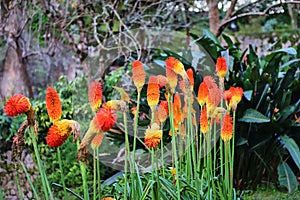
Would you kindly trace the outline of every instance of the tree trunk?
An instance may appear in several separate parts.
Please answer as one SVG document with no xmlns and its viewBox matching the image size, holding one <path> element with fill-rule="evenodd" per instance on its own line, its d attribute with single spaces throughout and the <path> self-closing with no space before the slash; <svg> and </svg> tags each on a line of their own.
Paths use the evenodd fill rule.
<svg viewBox="0 0 300 200">
<path fill-rule="evenodd" d="M 208 8 L 209 8 L 209 23 L 211 32 L 215 34 L 213 35 L 217 35 L 218 30 L 219 26 L 220 19 L 219 18 L 219 13 L 218 6 L 219 0 L 206 0 Z"/>
<path fill-rule="evenodd" d="M 20 9 L 21 5 L 16 2 L 11 1 L 9 4 L 9 15 L 6 21 L 6 25 L 4 29 L 7 34 L 8 41 L 8 46 L 5 59 L 3 66 L 2 73 L 2 77 L 0 77 L 0 81 L 1 85 L 0 92 L 1 99 L 5 99 L 10 96 L 14 94 L 19 93 L 32 97 L 32 90 L 29 77 L 27 71 L 25 60 L 22 57 L 22 52 L 23 52 L 20 41 L 25 23 L 25 20 Z"/>
</svg>

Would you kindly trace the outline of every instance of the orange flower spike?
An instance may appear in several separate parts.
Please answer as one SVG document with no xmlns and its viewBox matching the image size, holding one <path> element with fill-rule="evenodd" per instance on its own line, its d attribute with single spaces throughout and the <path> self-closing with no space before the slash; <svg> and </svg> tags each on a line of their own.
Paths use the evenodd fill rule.
<svg viewBox="0 0 300 200">
<path fill-rule="evenodd" d="M 160 142 L 162 135 L 162 130 L 160 130 L 158 125 L 155 123 L 150 126 L 152 127 L 148 127 L 145 132 L 145 136 L 144 140 L 145 144 L 148 148 L 156 148 Z"/>
<path fill-rule="evenodd" d="M 90 106 L 93 111 L 93 112 L 97 112 L 99 109 L 102 103 L 102 85 L 97 81 L 95 81 L 90 84 L 88 93 Z"/>
<path fill-rule="evenodd" d="M 104 133 L 102 132 L 98 134 L 92 139 L 91 143 L 91 147 L 94 149 L 98 148 L 102 143 L 104 137 Z"/>
<path fill-rule="evenodd" d="M 194 88 L 194 74 L 192 69 L 191 68 L 186 71 L 186 72 L 188 76 L 190 84 L 190 87 L 192 91 Z"/>
<path fill-rule="evenodd" d="M 140 91 L 141 91 L 145 83 L 146 76 L 143 65 L 140 61 L 137 60 L 132 63 L 132 78 L 135 85 L 139 92 Z"/>
<path fill-rule="evenodd" d="M 223 120 L 221 131 L 221 137 L 224 142 L 228 142 L 232 137 L 233 131 L 233 124 L 232 119 L 230 115 L 231 114 L 225 114 Z"/>
<path fill-rule="evenodd" d="M 181 103 L 181 101 L 179 93 L 176 93 L 174 96 L 173 110 L 174 118 L 174 122 L 175 130 L 178 130 L 179 128 L 178 126 L 179 124 L 182 120 Z"/>
<path fill-rule="evenodd" d="M 157 78 L 156 76 L 150 76 L 149 79 L 147 91 L 147 101 L 149 106 L 153 108 L 154 107 L 158 104 L 160 95 L 159 87 L 158 83 Z"/>
<path fill-rule="evenodd" d="M 228 110 L 230 110 L 231 106 L 231 101 L 230 103 L 232 96 L 232 92 L 230 90 L 226 90 L 224 93 L 224 99 Z"/>
<path fill-rule="evenodd" d="M 216 64 L 216 71 L 218 75 L 220 78 L 224 78 L 226 74 L 227 70 L 226 59 L 223 57 L 218 57 Z"/>
<path fill-rule="evenodd" d="M 167 118 L 168 114 L 167 109 L 169 108 L 165 108 L 163 104 L 161 103 L 163 102 L 161 102 L 158 107 L 157 114 L 158 119 L 160 123 L 166 122 L 165 121 Z"/>
<path fill-rule="evenodd" d="M 96 114 L 93 119 L 93 122 L 95 127 L 98 132 L 103 131 L 101 132 L 106 132 L 110 130 L 114 125 L 116 121 L 116 114 L 114 114 L 114 110 L 108 107 L 102 107 Z"/>
<path fill-rule="evenodd" d="M 206 103 L 209 93 L 209 91 L 206 83 L 204 82 L 202 82 L 199 87 L 198 92 L 198 103 L 202 106 Z"/>
<path fill-rule="evenodd" d="M 100 200 L 115 200 L 115 198 L 109 197 L 105 197 Z"/>
<path fill-rule="evenodd" d="M 208 131 L 208 122 L 207 113 L 207 109 L 205 105 L 204 107 L 201 111 L 200 116 L 200 129 L 202 133 L 206 134 Z"/>
<path fill-rule="evenodd" d="M 54 88 L 50 87 L 48 87 L 46 91 L 46 104 L 47 112 L 49 116 L 50 120 L 54 122 L 59 120 L 61 118 L 62 112 L 62 105 L 60 99 L 60 98 L 57 92 Z"/>
<path fill-rule="evenodd" d="M 165 62 L 166 62 L 166 67 L 173 70 L 176 73 L 184 77 L 186 77 L 185 74 L 186 76 L 185 68 L 184 70 L 184 65 L 177 59 L 173 57 L 168 57 Z"/>
<path fill-rule="evenodd" d="M 4 111 L 6 115 L 10 117 L 14 117 L 20 114 L 26 113 L 26 112 L 30 110 L 31 106 L 29 99 L 23 95 L 19 94 L 15 94 L 17 95 L 14 95 L 8 99 L 4 107 Z"/>
<path fill-rule="evenodd" d="M 75 122 L 71 120 L 67 120 L 63 119 L 65 120 L 58 121 L 53 124 L 49 129 L 48 133 L 46 137 L 46 142 L 48 146 L 53 147 L 58 147 L 62 145 L 71 134 L 73 130 L 72 129 L 72 123 Z"/>
<path fill-rule="evenodd" d="M 167 67 L 166 68 L 166 77 L 168 86 L 170 87 L 171 93 L 174 93 L 176 87 L 178 82 L 178 77 L 176 73 L 171 69 Z"/>
<path fill-rule="evenodd" d="M 230 87 L 229 90 L 225 91 L 225 99 L 228 103 L 229 100 L 229 107 L 232 107 L 233 111 L 236 111 L 237 107 L 237 104 L 241 101 L 243 94 L 243 89 L 239 87 Z"/>
</svg>

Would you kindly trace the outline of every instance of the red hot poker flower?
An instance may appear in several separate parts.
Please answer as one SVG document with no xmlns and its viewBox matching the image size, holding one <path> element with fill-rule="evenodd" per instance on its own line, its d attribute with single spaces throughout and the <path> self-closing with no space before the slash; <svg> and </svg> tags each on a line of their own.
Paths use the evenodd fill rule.
<svg viewBox="0 0 300 200">
<path fill-rule="evenodd" d="M 157 116 L 160 123 L 166 122 L 164 121 L 167 119 L 168 113 L 168 106 L 167 101 L 162 101 L 161 101 L 158 107 Z M 166 102 L 166 107 L 165 107 L 164 103 L 165 105 L 165 102 Z"/>
<path fill-rule="evenodd" d="M 239 87 L 230 87 L 229 90 L 225 91 L 224 96 L 225 102 L 226 100 L 226 104 L 230 109 L 232 106 L 233 111 L 235 111 L 237 107 L 237 104 L 240 102 L 243 95 L 243 89 Z"/>
<path fill-rule="evenodd" d="M 207 86 L 205 82 L 203 81 L 200 85 L 198 91 L 198 103 L 202 106 L 206 103 L 209 93 L 209 91 Z"/>
<path fill-rule="evenodd" d="M 182 76 L 186 75 L 185 74 L 184 66 L 180 61 L 173 57 L 168 57 L 165 62 L 166 62 L 166 67 L 173 70 L 176 73 Z"/>
<path fill-rule="evenodd" d="M 93 111 L 93 112 L 97 112 L 99 109 L 102 103 L 102 85 L 97 81 L 95 81 L 90 84 L 88 93 L 89 97 L 89 100 L 90 106 Z"/>
<path fill-rule="evenodd" d="M 46 141 L 49 147 L 58 147 L 62 145 L 71 134 L 72 132 L 72 125 L 73 121 L 71 120 L 62 120 L 54 123 L 49 129 L 48 133 L 46 137 Z"/>
<path fill-rule="evenodd" d="M 23 95 L 19 94 L 15 94 L 17 95 L 14 95 L 8 99 L 4 108 L 4 112 L 5 112 L 7 116 L 14 117 L 20 114 L 26 113 L 31 107 L 31 105 L 29 99 Z"/>
<path fill-rule="evenodd" d="M 166 86 L 167 82 L 167 78 L 165 76 L 161 75 L 157 75 L 157 79 L 159 86 L 159 88 L 162 88 Z"/>
<path fill-rule="evenodd" d="M 208 130 L 208 125 L 207 110 L 205 105 L 201 111 L 200 118 L 200 129 L 202 133 L 206 134 Z"/>
<path fill-rule="evenodd" d="M 143 85 L 144 87 L 146 76 L 143 65 L 140 61 L 137 60 L 132 63 L 132 77 L 135 85 L 139 92 L 140 90 L 141 92 Z"/>
<path fill-rule="evenodd" d="M 186 71 L 186 72 L 188 76 L 190 84 L 190 87 L 192 91 L 194 87 L 194 76 L 193 71 L 191 68 Z"/>
<path fill-rule="evenodd" d="M 93 122 L 95 126 L 96 130 L 97 128 L 100 133 L 100 131 L 105 132 L 109 131 L 114 125 L 116 121 L 116 114 L 114 114 L 114 110 L 113 110 L 110 108 L 106 107 L 102 107 L 96 114 L 94 118 L 93 117 Z"/>
<path fill-rule="evenodd" d="M 218 57 L 216 65 L 216 71 L 218 75 L 220 78 L 224 78 L 226 74 L 227 68 L 226 63 L 226 59 L 223 57 Z"/>
<path fill-rule="evenodd" d="M 157 146 L 160 142 L 162 135 L 162 130 L 160 130 L 158 125 L 155 123 L 150 126 L 152 127 L 148 127 L 145 132 L 145 136 L 144 140 L 145 144 L 148 148 L 156 148 Z"/>
<path fill-rule="evenodd" d="M 233 126 L 232 119 L 230 115 L 231 114 L 225 114 L 223 120 L 221 131 L 221 137 L 224 142 L 228 142 L 232 137 L 233 131 Z"/>
<path fill-rule="evenodd" d="M 149 79 L 147 91 L 147 97 L 148 105 L 151 107 L 155 107 L 158 103 L 160 94 L 159 87 L 158 83 L 157 78 L 156 76 L 150 76 Z"/>
<path fill-rule="evenodd" d="M 103 137 L 104 137 L 104 133 L 102 132 L 100 133 L 99 133 L 92 139 L 91 143 L 91 147 L 94 149 L 99 147 L 102 143 Z"/>
<path fill-rule="evenodd" d="M 50 87 L 48 87 L 46 91 L 46 104 L 47 112 L 49 116 L 50 120 L 54 122 L 59 120 L 61 118 L 62 112 L 62 105 L 60 99 L 60 98 L 57 92 L 54 88 Z"/>
</svg>

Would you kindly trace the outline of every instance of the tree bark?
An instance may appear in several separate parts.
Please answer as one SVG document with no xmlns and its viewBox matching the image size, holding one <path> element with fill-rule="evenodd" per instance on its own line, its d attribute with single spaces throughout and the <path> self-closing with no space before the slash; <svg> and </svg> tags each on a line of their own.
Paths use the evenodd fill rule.
<svg viewBox="0 0 300 200">
<path fill-rule="evenodd" d="M 209 8 L 209 24 L 211 32 L 215 34 L 213 35 L 217 35 L 219 27 L 219 23 L 220 23 L 218 6 L 219 0 L 206 0 L 208 8 Z"/>
<path fill-rule="evenodd" d="M 14 94 L 19 93 L 32 97 L 33 94 L 32 91 L 30 80 L 28 75 L 27 68 L 25 61 L 22 56 L 23 52 L 20 41 L 22 35 L 23 29 L 26 23 L 21 11 L 19 7 L 21 6 L 15 1 L 9 3 L 9 14 L 6 25 L 4 29 L 8 36 L 8 46 L 5 59 L 3 66 L 3 70 L 2 77 L 0 77 L 0 81 L 1 85 L 0 92 L 1 99 L 3 100 L 10 96 Z"/>
</svg>

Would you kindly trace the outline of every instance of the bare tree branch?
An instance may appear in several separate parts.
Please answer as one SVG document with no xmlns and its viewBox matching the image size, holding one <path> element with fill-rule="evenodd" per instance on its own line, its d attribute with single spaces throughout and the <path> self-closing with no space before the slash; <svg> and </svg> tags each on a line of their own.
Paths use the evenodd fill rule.
<svg viewBox="0 0 300 200">
<path fill-rule="evenodd" d="M 274 4 L 273 4 L 268 7 L 263 11 L 259 12 L 251 12 L 239 14 L 237 14 L 226 20 L 225 18 L 220 24 L 216 33 L 217 38 L 218 37 L 229 23 L 238 19 L 249 16 L 264 16 L 268 15 L 270 10 L 273 8 L 286 4 L 300 4 L 300 1 L 289 1 L 285 2 L 281 2 Z"/>
</svg>

